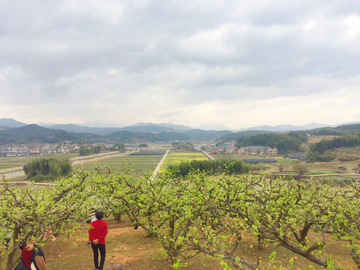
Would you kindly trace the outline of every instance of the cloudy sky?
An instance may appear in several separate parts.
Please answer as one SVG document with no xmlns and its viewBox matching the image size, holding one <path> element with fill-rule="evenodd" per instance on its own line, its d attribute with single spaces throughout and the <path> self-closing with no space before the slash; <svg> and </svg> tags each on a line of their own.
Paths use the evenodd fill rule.
<svg viewBox="0 0 360 270">
<path fill-rule="evenodd" d="M 139 122 L 169 122 L 193 126 L 208 124 L 222 124 L 233 129 L 245 128 L 250 126 L 288 124 L 301 125 L 313 122 L 325 124 L 334 124 L 360 120 L 360 1 L 356 0 L 210 0 L 183 0 L 179 1 L 159 0 L 136 0 L 132 1 L 110 0 L 36 0 L 32 1 L 0 0 L 0 118 L 11 118 L 28 123 L 67 123 L 108 126 L 129 125 Z"/>
</svg>

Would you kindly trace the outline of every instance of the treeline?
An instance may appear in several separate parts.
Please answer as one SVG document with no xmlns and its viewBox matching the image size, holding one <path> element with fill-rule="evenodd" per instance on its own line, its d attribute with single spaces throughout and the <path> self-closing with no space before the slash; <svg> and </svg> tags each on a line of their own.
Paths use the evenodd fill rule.
<svg viewBox="0 0 360 270">
<path fill-rule="evenodd" d="M 331 139 L 324 139 L 317 143 L 310 145 L 310 149 L 307 153 L 307 162 L 327 162 L 331 161 L 335 159 L 334 155 L 330 153 L 326 153 L 327 151 L 338 148 L 343 147 L 352 147 L 360 145 L 360 133 L 352 134 L 346 135 L 339 137 L 335 137 Z"/>
<path fill-rule="evenodd" d="M 284 154 L 299 151 L 302 142 L 307 142 L 307 133 L 304 131 L 291 131 L 290 133 L 284 134 L 267 133 L 249 137 L 241 137 L 236 140 L 236 146 L 238 147 L 253 146 L 257 146 L 276 147 L 280 154 Z"/>
<path fill-rule="evenodd" d="M 318 128 L 311 130 L 307 131 L 312 135 L 336 135 L 338 136 L 351 134 L 358 133 L 360 132 L 360 124 L 351 124 L 347 125 L 344 125 L 336 127 L 330 127 Z"/>
<path fill-rule="evenodd" d="M 99 146 L 93 146 L 95 147 L 85 148 L 81 147 L 79 151 L 79 156 L 86 156 L 94 154 L 97 154 L 101 152 L 101 147 Z"/>
<path fill-rule="evenodd" d="M 307 152 L 306 157 L 306 161 L 309 162 L 329 162 L 335 159 L 335 156 L 329 153 L 327 154 L 321 154 L 317 151 L 311 151 L 311 150 Z"/>
<path fill-rule="evenodd" d="M 125 149 L 125 147 L 124 143 L 117 143 L 113 144 L 113 146 L 109 149 L 112 151 L 123 149 Z"/>
<path fill-rule="evenodd" d="M 24 172 L 27 176 L 27 178 L 33 180 L 31 181 L 39 182 L 45 179 L 48 180 L 54 180 L 59 177 L 63 176 L 67 176 L 71 172 L 72 168 L 71 161 L 68 159 L 43 158 L 42 158 L 38 159 L 35 159 L 26 164 L 23 168 Z"/>
<path fill-rule="evenodd" d="M 183 161 L 177 165 L 169 165 L 168 169 L 168 173 L 175 177 L 186 176 L 191 172 L 199 171 L 202 172 L 206 172 L 210 174 L 218 173 L 222 173 L 224 172 L 228 174 L 239 174 L 248 173 L 250 170 L 250 166 L 243 164 L 240 160 L 222 159 L 213 161 L 207 160 L 199 160 Z"/>
<path fill-rule="evenodd" d="M 242 131 L 228 134 L 223 135 L 216 139 L 216 141 L 223 142 L 235 141 L 236 140 L 240 137 L 249 137 L 261 134 L 265 134 L 269 133 L 269 131 L 261 130 L 250 130 L 246 131 Z"/>
<path fill-rule="evenodd" d="M 343 147 L 351 147 L 360 145 L 360 133 L 356 134 L 346 135 L 345 136 L 337 137 L 330 139 L 324 139 L 317 143 L 313 144 L 309 147 L 312 152 L 317 152 L 321 154 L 329 150 L 338 148 Z"/>
</svg>

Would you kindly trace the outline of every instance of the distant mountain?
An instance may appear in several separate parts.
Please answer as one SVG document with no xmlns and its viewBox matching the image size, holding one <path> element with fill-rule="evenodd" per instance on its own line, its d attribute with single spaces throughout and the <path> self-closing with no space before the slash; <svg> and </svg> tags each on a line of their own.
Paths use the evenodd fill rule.
<svg viewBox="0 0 360 270">
<path fill-rule="evenodd" d="M 46 128 L 55 129 L 59 129 L 64 130 L 69 132 L 84 133 L 90 133 L 100 135 L 108 135 L 114 132 L 128 130 L 126 131 L 137 132 L 148 132 L 152 133 L 153 132 L 157 133 L 164 132 L 171 132 L 175 131 L 175 129 L 163 127 L 156 125 L 135 126 L 131 126 L 120 128 L 107 128 L 93 127 L 89 127 L 81 126 L 73 124 L 59 124 L 55 125 L 49 126 L 45 126 Z"/>
<path fill-rule="evenodd" d="M 175 130 L 181 131 L 192 130 L 193 128 L 189 126 L 181 125 L 179 125 L 171 123 L 162 123 L 158 125 L 160 126 L 174 129 Z"/>
<path fill-rule="evenodd" d="M 152 142 L 161 141 L 165 141 L 169 142 L 178 140 L 181 141 L 197 141 L 212 140 L 222 135 L 232 133 L 229 131 L 216 131 L 192 130 L 184 132 L 163 132 L 155 134 L 147 132 L 133 132 L 125 130 L 121 131 L 117 131 L 104 137 L 108 138 L 107 139 L 119 142 L 130 142 L 147 141 Z"/>
<path fill-rule="evenodd" d="M 313 129 L 308 131 L 311 135 L 340 135 L 338 136 L 350 134 L 360 133 L 360 124 L 358 123 L 356 124 L 350 124 L 342 125 L 334 127 L 326 127 Z"/>
<path fill-rule="evenodd" d="M 210 130 L 210 131 L 198 129 L 194 129 L 186 132 L 184 134 L 190 138 L 191 138 L 194 140 L 199 140 L 197 141 L 206 140 L 212 140 L 220 136 L 222 136 L 228 134 L 232 134 L 232 132 L 227 130 L 215 131 L 217 130 Z"/>
<path fill-rule="evenodd" d="M 108 128 L 90 127 L 82 126 L 74 124 L 57 124 L 55 125 L 48 126 L 44 126 L 45 128 L 54 129 L 60 129 L 68 132 L 85 133 L 90 133 L 98 135 L 107 135 L 117 131 L 119 131 L 122 129 L 118 128 Z"/>
<path fill-rule="evenodd" d="M 193 141 L 212 140 L 222 135 L 232 133 L 229 131 L 214 131 L 192 130 L 184 132 L 177 132 L 171 131 L 155 133 L 151 132 L 133 132 L 125 130 L 116 131 L 103 136 L 90 133 L 84 133 L 68 132 L 64 130 L 46 128 L 33 124 L 17 128 L 9 128 L 6 130 L 0 130 L 0 144 L 8 144 L 12 143 L 21 144 L 25 144 L 34 142 L 51 143 L 61 142 L 66 140 L 76 142 L 102 142 L 106 141 L 127 142 L 150 141 L 148 142 L 165 141 L 169 142 L 174 141 Z M 58 125 L 62 128 L 66 128 L 74 130 L 77 130 L 78 126 L 74 125 Z M 151 129 L 158 128 L 159 130 L 166 129 L 156 126 L 145 126 L 143 127 L 139 126 L 138 129 Z"/>
<path fill-rule="evenodd" d="M 204 130 L 210 130 L 214 131 L 212 130 L 218 131 L 229 130 L 231 129 L 221 124 L 202 124 L 204 125 L 199 125 L 194 127 L 194 128 Z"/>
<path fill-rule="evenodd" d="M 130 126 L 119 129 L 121 130 L 125 130 L 133 132 L 148 132 L 152 133 L 157 132 L 155 133 L 166 132 L 172 132 L 176 131 L 175 129 L 167 127 L 165 127 L 157 125 L 145 125 L 143 126 Z"/>
<path fill-rule="evenodd" d="M 52 143 L 60 142 L 65 140 L 72 141 L 80 141 L 85 136 L 78 136 L 74 135 L 62 130 L 57 130 L 44 128 L 34 124 L 28 125 L 16 128 L 12 128 L 7 130 L 0 130 L 0 144 L 13 143 L 23 144 L 31 142 L 35 142 Z"/>
<path fill-rule="evenodd" d="M 178 131 L 185 131 L 195 129 L 189 126 L 179 125 L 171 123 L 159 123 L 161 124 L 154 123 L 150 123 L 140 122 L 130 126 L 129 127 L 147 126 L 151 125 L 152 126 L 158 126 L 172 129 Z"/>
<path fill-rule="evenodd" d="M 329 126 L 329 125 L 314 123 L 315 122 L 300 126 L 288 125 L 281 125 L 271 126 L 267 125 L 261 126 L 252 127 L 238 130 L 239 133 L 239 131 L 256 130 L 262 130 L 275 132 L 280 131 L 287 131 L 306 130 Z"/>
<path fill-rule="evenodd" d="M 0 126 L 3 126 L 13 128 L 24 126 L 25 126 L 28 124 L 20 122 L 15 120 L 11 118 L 1 118 L 0 121 Z"/>
<path fill-rule="evenodd" d="M 173 132 L 162 132 L 157 134 L 146 132 L 148 133 L 142 132 L 133 132 L 125 130 L 121 131 L 118 131 L 113 133 L 106 136 L 105 137 L 110 140 L 118 142 L 128 143 L 132 143 L 142 141 L 156 142 L 157 141 L 174 141 L 178 140 L 182 141 L 190 139 L 183 133 Z"/>
</svg>

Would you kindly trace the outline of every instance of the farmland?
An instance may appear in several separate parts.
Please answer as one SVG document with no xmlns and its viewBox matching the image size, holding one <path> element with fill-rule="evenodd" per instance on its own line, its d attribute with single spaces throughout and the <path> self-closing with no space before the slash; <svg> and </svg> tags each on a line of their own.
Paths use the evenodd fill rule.
<svg viewBox="0 0 360 270">
<path fill-rule="evenodd" d="M 202 154 L 204 153 L 194 152 L 170 152 L 164 161 L 164 162 L 159 172 L 161 173 L 165 173 L 168 166 L 170 165 L 179 164 L 182 162 L 194 160 L 209 160 Z"/>
<path fill-rule="evenodd" d="M 122 172 L 124 168 L 124 164 L 131 164 L 131 174 L 137 174 L 147 172 L 153 172 L 157 165 L 160 161 L 163 155 L 139 155 L 137 156 L 121 156 L 110 158 L 97 162 L 102 166 L 106 165 L 110 168 L 113 173 L 118 173 Z M 94 170 L 95 163 L 89 163 L 87 164 L 80 165 L 74 168 L 77 170 L 79 169 L 91 172 Z"/>
<path fill-rule="evenodd" d="M 71 153 L 69 154 L 64 154 L 50 155 L 42 156 L 34 155 L 26 157 L 14 157 L 8 158 L 10 157 L 4 157 L 0 158 L 0 170 L 8 169 L 10 168 L 23 166 L 31 160 L 33 159 L 45 157 L 50 157 L 58 159 L 69 158 L 73 158 L 78 156 L 80 154 L 76 153 Z"/>
</svg>

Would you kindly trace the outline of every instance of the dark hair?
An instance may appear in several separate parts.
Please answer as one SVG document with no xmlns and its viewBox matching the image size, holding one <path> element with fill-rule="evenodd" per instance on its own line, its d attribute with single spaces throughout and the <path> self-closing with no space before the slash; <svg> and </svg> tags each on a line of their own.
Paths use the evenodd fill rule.
<svg viewBox="0 0 360 270">
<path fill-rule="evenodd" d="M 104 212 L 102 211 L 97 211 L 95 214 L 96 219 L 101 220 L 103 218 L 104 214 Z"/>
<path fill-rule="evenodd" d="M 20 250 L 24 249 L 26 247 L 27 243 L 26 239 L 25 241 L 24 239 L 19 246 Z"/>
</svg>

